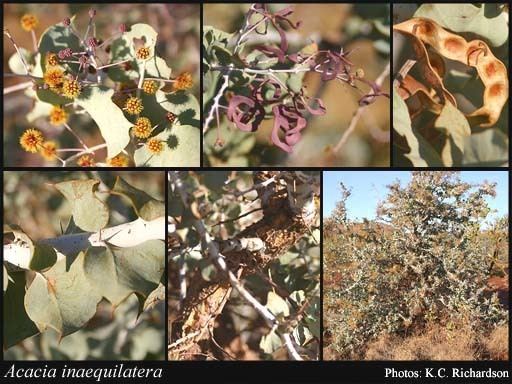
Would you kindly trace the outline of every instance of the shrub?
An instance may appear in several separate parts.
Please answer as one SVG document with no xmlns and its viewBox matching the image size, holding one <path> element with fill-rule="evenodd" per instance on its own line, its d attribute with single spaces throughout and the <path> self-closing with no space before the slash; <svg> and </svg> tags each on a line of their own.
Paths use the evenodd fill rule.
<svg viewBox="0 0 512 384">
<path fill-rule="evenodd" d="M 494 185 L 485 183 L 474 185 L 461 181 L 455 172 L 413 172 L 411 181 L 406 187 L 396 183 L 389 186 L 389 193 L 385 201 L 379 205 L 376 220 L 356 223 L 343 219 L 344 201 L 349 195 L 345 193 L 335 214 L 342 213 L 340 222 L 325 234 L 326 271 L 327 287 L 325 292 L 326 312 L 335 312 L 326 316 L 326 326 L 333 340 L 332 348 L 345 358 L 355 354 L 370 341 L 384 333 L 405 335 L 422 331 L 428 324 L 437 323 L 450 330 L 462 321 L 472 329 L 484 331 L 507 322 L 508 312 L 502 308 L 496 294 L 487 295 L 486 285 L 497 257 L 492 253 L 497 246 L 495 241 L 490 248 L 488 238 L 505 239 L 508 235 L 502 224 L 492 228 L 490 237 L 481 226 L 490 209 L 484 197 L 495 195 Z M 337 219 L 330 218 L 331 229 Z"/>
</svg>

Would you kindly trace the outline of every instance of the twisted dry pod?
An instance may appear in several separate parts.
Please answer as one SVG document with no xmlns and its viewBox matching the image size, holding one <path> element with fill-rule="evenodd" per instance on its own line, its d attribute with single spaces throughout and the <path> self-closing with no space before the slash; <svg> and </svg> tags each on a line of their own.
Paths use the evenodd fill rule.
<svg viewBox="0 0 512 384">
<path fill-rule="evenodd" d="M 413 35 L 445 57 L 475 68 L 485 88 L 482 107 L 467 115 L 470 124 L 482 127 L 491 127 L 496 123 L 508 98 L 508 84 L 507 69 L 503 63 L 493 55 L 492 51 L 484 41 L 476 39 L 468 42 L 463 38 L 444 29 L 432 20 L 421 18 L 414 18 L 393 26 L 393 29 L 409 36 Z"/>
</svg>

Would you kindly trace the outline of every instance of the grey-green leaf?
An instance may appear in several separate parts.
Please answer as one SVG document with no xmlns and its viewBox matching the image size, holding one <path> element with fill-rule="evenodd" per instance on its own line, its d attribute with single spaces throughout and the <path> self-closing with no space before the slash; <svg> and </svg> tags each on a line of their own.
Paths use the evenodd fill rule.
<svg viewBox="0 0 512 384">
<path fill-rule="evenodd" d="M 276 330 L 272 330 L 269 334 L 263 336 L 260 341 L 259 345 L 263 352 L 267 354 L 271 354 L 277 350 L 282 347 L 282 342 L 279 336 L 275 331 Z"/>
<path fill-rule="evenodd" d="M 463 166 L 506 166 L 509 160 L 508 155 L 509 141 L 507 136 L 498 129 L 493 128 L 491 129 L 487 129 L 481 132 L 473 134 L 465 139 L 465 149 L 463 159 Z"/>
<path fill-rule="evenodd" d="M 164 150 L 158 154 L 154 154 L 149 151 L 145 145 L 135 151 L 134 158 L 135 164 L 138 166 L 163 167 L 192 167 L 200 165 L 200 131 L 195 127 L 184 125 L 174 127 L 171 131 L 167 130 L 154 137 L 164 141 Z"/>
<path fill-rule="evenodd" d="M 32 336 L 38 333 L 38 329 L 28 316 L 24 306 L 24 302 L 26 279 L 26 273 L 22 271 L 10 273 L 11 280 L 3 297 L 3 338 L 4 348 L 8 348 L 27 338 Z M 5 269 L 4 274 L 5 277 Z"/>
<path fill-rule="evenodd" d="M 8 61 L 8 65 L 12 73 L 25 75 L 27 73 L 25 69 L 25 67 L 20 59 L 20 57 L 16 51 L 9 59 Z M 19 49 L 22 56 L 28 67 L 29 65 L 30 56 L 31 56 L 29 51 L 22 47 L 19 48 Z M 28 69 L 29 69 L 30 72 L 30 66 Z"/>
<path fill-rule="evenodd" d="M 276 316 L 282 315 L 286 317 L 290 315 L 289 307 L 286 301 L 278 295 L 272 291 L 269 291 L 267 297 L 267 302 L 266 307 Z"/>
<path fill-rule="evenodd" d="M 96 123 L 104 139 L 107 146 L 108 157 L 111 158 L 119 154 L 128 144 L 130 140 L 129 131 L 133 124 L 124 116 L 123 112 L 111 99 L 114 93 L 114 90 L 104 86 L 86 88 L 75 101 L 75 103 L 85 109 Z"/>
<path fill-rule="evenodd" d="M 447 139 L 442 155 L 443 161 L 445 166 L 460 165 L 462 160 L 462 156 L 464 152 L 464 145 L 465 139 L 471 135 L 471 129 L 467 120 L 463 113 L 461 112 L 450 103 L 448 101 L 444 106 L 440 114 L 437 118 L 434 124 L 435 128 L 444 133 Z"/>
<path fill-rule="evenodd" d="M 158 285 L 164 271 L 165 246 L 163 241 L 157 240 L 151 240 L 134 247 L 124 248 L 91 247 L 87 252 L 84 259 L 84 273 L 91 287 L 97 294 L 106 298 L 115 308 L 130 295 L 134 293 L 144 298 L 141 307 L 143 306 L 145 299 Z"/>
<path fill-rule="evenodd" d="M 74 52 L 80 52 L 80 43 L 78 38 L 72 33 L 70 29 L 62 24 L 57 24 L 51 26 L 42 33 L 39 43 L 40 63 L 43 70 L 44 71 L 46 67 L 46 55 L 48 52 L 57 54 L 61 50 L 69 48 Z M 73 70 L 76 73 L 78 69 L 78 64 L 74 63 L 68 64 Z"/>
<path fill-rule="evenodd" d="M 102 298 L 91 287 L 84 273 L 84 253 L 80 253 L 68 272 L 66 272 L 66 260 L 62 259 L 49 270 L 43 274 L 37 273 L 25 296 L 25 305 L 28 315 L 41 332 L 49 328 L 53 329 L 59 333 L 61 338 L 76 331 L 84 326 L 95 314 L 97 305 Z"/>
<path fill-rule="evenodd" d="M 147 221 L 150 221 L 159 217 L 165 216 L 165 204 L 161 201 L 156 200 L 145 192 L 134 187 L 124 181 L 121 177 L 117 177 L 115 184 L 111 192 L 124 196 L 129 199 L 138 216 Z"/>
<path fill-rule="evenodd" d="M 405 157 L 410 160 L 414 167 L 439 166 L 443 164 L 439 156 L 426 140 L 412 128 L 410 116 L 406 104 L 396 91 L 393 94 L 393 128 L 399 135 L 404 136 L 410 149 L 409 153 L 405 154 Z"/>
<path fill-rule="evenodd" d="M 508 13 L 502 11 L 497 17 L 487 17 L 485 7 L 496 6 L 492 4 L 483 4 L 479 7 L 471 4 L 422 4 L 415 13 L 413 17 L 422 17 L 432 19 L 442 26 L 455 32 L 462 33 L 467 32 L 473 35 L 477 35 L 486 40 L 493 46 L 497 47 L 502 45 L 508 40 Z"/>
<path fill-rule="evenodd" d="M 103 228 L 107 225 L 109 218 L 109 212 L 107 206 L 100 200 L 96 196 L 94 193 L 100 180 L 75 180 L 58 183 L 54 186 L 64 195 L 71 205 L 74 221 L 78 227 L 87 232 L 95 232 Z"/>
</svg>

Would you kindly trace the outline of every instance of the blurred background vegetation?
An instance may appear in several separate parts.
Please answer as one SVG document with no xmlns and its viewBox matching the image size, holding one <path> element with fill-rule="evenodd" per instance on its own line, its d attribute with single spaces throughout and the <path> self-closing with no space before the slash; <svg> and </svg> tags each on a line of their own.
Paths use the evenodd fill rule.
<svg viewBox="0 0 512 384">
<path fill-rule="evenodd" d="M 142 313 L 138 319 L 138 299 L 132 295 L 115 309 L 109 302 L 104 300 L 99 304 L 96 314 L 83 329 L 63 338 L 59 343 L 59 335 L 52 329 L 27 339 L 3 352 L 6 360 L 82 360 L 90 359 L 119 360 L 155 360 L 164 358 L 165 323 L 164 302 L 159 302 L 154 308 Z M 65 199 L 52 185 L 59 182 L 82 179 L 101 179 L 98 196 L 105 199 L 110 211 L 110 221 L 107 227 L 135 220 L 137 216 L 128 201 L 119 196 L 100 193 L 113 187 L 116 177 L 120 176 L 133 187 L 143 190 L 156 199 L 163 200 L 164 192 L 164 175 L 160 172 L 100 172 L 61 171 L 57 172 L 4 172 L 4 224 L 18 224 L 32 240 L 37 240 L 59 236 L 65 229 L 71 216 L 71 206 Z"/>
<path fill-rule="evenodd" d="M 72 4 L 5 4 L 3 8 L 4 12 L 4 28 L 8 29 L 19 47 L 25 48 L 31 51 L 33 46 L 30 33 L 23 30 L 20 25 L 20 18 L 27 13 L 34 14 L 40 22 L 35 30 L 37 38 L 50 26 L 61 22 L 65 18 L 76 14 L 75 24 L 79 33 L 85 33 L 88 20 L 88 10 L 92 8 L 98 10 L 95 19 L 98 37 L 105 39 L 117 32 L 120 24 L 124 23 L 128 26 L 138 23 L 148 23 L 158 32 L 157 51 L 173 71 L 172 77 L 186 71 L 192 73 L 194 85 L 190 92 L 199 99 L 199 55 L 200 13 L 199 4 Z M 21 91 L 4 96 L 4 166 L 42 166 L 45 160 L 41 156 L 25 153 L 18 144 L 19 137 L 25 129 L 34 127 L 27 122 L 26 116 L 31 110 L 34 102 Z M 95 123 L 85 116 L 76 114 L 71 117 L 69 125 L 74 128 L 80 126 L 79 134 L 89 147 L 102 143 L 103 139 Z M 62 127 L 51 126 L 48 121 L 38 121 L 37 128 L 41 129 L 50 140 L 63 134 L 59 141 L 62 147 L 74 147 L 76 140 Z M 6 69 L 10 57 L 16 52 L 9 39 L 4 38 L 3 64 Z M 23 78 L 4 78 L 4 88 L 27 81 Z M 107 151 L 98 151 L 98 158 L 103 158 Z"/>
<path fill-rule="evenodd" d="M 226 165 L 315 166 L 389 166 L 390 108 L 389 99 L 380 97 L 372 104 L 367 107 L 348 143 L 343 147 L 341 153 L 334 154 L 330 149 L 340 140 L 342 134 L 348 127 L 358 104 L 361 94 L 349 86 L 334 81 L 323 83 L 319 74 L 307 73 L 304 83 L 309 91 L 309 95 L 322 98 L 327 109 L 327 114 L 311 118 L 301 140 L 294 148 L 293 154 L 289 155 L 271 144 L 270 139 L 272 120 L 265 120 L 257 132 L 248 134 L 237 130 L 231 125 L 223 124 L 222 130 L 225 141 L 237 140 L 241 144 L 248 145 L 248 149 L 243 156 L 219 159 L 208 158 L 208 163 L 225 161 Z M 289 52 L 296 52 L 313 41 L 318 42 L 319 48 L 337 50 L 343 47 L 344 51 L 353 51 L 348 57 L 354 64 L 354 68 L 363 68 L 366 78 L 372 81 L 381 73 L 389 61 L 390 46 L 389 41 L 390 7 L 386 4 L 296 4 L 291 19 L 295 22 L 301 20 L 302 24 L 298 30 L 288 31 L 290 45 Z M 242 25 L 244 16 L 250 4 L 204 4 L 203 25 L 209 25 L 229 33 L 234 33 Z M 216 136 L 215 129 L 210 129 L 205 138 L 206 147 L 213 146 Z M 383 90 L 389 93 L 389 80 L 385 79 Z M 249 146 L 246 140 L 249 135 L 256 138 Z M 282 5 L 272 4 L 271 8 L 282 8 Z"/>
</svg>

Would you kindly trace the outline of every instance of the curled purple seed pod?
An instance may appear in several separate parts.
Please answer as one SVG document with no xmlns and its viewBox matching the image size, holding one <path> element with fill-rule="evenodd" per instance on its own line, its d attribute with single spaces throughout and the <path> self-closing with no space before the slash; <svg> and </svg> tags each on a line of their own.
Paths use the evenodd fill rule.
<svg viewBox="0 0 512 384">
<path fill-rule="evenodd" d="M 94 9 L 90 9 L 89 12 L 89 17 L 92 18 L 96 15 L 96 10 Z"/>
<path fill-rule="evenodd" d="M 127 27 L 126 24 L 123 23 L 119 25 L 119 30 L 121 33 L 125 33 L 127 31 Z"/>
<path fill-rule="evenodd" d="M 58 52 L 58 56 L 60 59 L 64 59 L 72 56 L 73 52 L 71 49 L 72 48 L 67 48 Z"/>
<path fill-rule="evenodd" d="M 63 20 L 63 24 L 68 27 L 70 26 L 71 22 L 70 18 L 67 17 Z"/>
<path fill-rule="evenodd" d="M 89 38 L 88 38 L 86 42 L 87 46 L 92 47 L 90 48 L 94 48 L 97 47 L 98 43 L 96 39 L 97 38 L 91 37 Z"/>
</svg>

